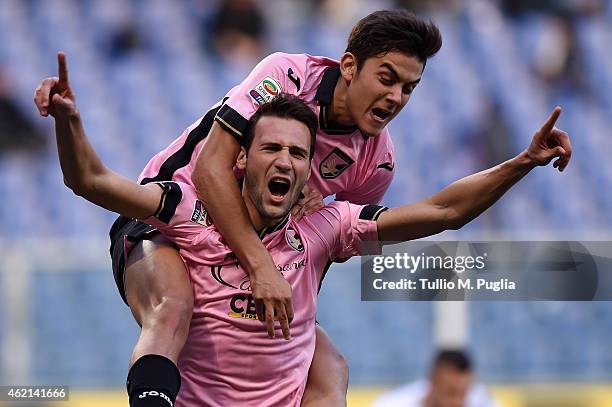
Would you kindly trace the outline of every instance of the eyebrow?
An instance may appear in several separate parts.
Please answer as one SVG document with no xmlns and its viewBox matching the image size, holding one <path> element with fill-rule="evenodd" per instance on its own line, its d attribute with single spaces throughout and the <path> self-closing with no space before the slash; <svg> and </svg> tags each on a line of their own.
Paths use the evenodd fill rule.
<svg viewBox="0 0 612 407">
<path fill-rule="evenodd" d="M 308 150 L 304 148 L 297 145 L 291 145 L 287 146 L 290 150 L 297 150 L 302 153 L 307 154 L 308 154 Z M 283 148 L 283 147 L 280 143 L 276 142 L 265 142 L 261 144 L 261 147 L 278 147 Z"/>
<path fill-rule="evenodd" d="M 382 68 L 387 68 L 390 72 L 395 78 L 395 80 L 399 81 L 400 77 L 398 73 L 389 63 L 386 62 L 382 64 L 381 65 Z M 415 85 L 419 83 L 421 79 L 420 76 L 418 79 L 405 83 L 408 85 Z"/>
</svg>

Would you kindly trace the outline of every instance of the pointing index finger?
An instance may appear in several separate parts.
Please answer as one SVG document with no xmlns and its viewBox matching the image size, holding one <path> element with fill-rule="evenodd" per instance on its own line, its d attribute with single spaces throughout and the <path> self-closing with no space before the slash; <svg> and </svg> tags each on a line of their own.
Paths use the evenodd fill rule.
<svg viewBox="0 0 612 407">
<path fill-rule="evenodd" d="M 554 127 L 557 120 L 560 115 L 561 111 L 561 107 L 557 105 L 549 117 L 546 121 L 542 126 L 540 130 L 542 132 L 546 133 L 551 131 Z"/>
<path fill-rule="evenodd" d="M 64 83 L 68 83 L 68 72 L 67 65 L 66 56 L 64 52 L 60 51 L 57 56 L 58 56 L 58 67 L 59 81 Z"/>
</svg>

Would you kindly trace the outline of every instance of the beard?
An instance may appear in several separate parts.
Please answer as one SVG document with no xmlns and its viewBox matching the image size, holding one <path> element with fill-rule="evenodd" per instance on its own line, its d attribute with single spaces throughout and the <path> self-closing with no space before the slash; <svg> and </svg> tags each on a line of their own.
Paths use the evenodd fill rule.
<svg viewBox="0 0 612 407">
<path fill-rule="evenodd" d="M 257 176 L 251 174 L 247 171 L 245 171 L 245 186 L 249 197 L 255 208 L 263 220 L 267 220 L 272 221 L 281 219 L 289 213 L 296 199 L 292 199 L 286 200 L 291 204 L 285 203 L 281 206 L 273 206 L 275 210 L 271 211 L 267 209 L 264 203 L 264 192 L 257 188 L 258 181 Z M 267 193 L 267 186 L 265 186 L 266 190 Z"/>
</svg>

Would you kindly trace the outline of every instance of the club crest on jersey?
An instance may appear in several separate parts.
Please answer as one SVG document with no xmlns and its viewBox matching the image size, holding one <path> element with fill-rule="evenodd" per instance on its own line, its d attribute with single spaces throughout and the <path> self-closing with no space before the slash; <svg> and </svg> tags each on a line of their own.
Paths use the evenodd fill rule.
<svg viewBox="0 0 612 407">
<path fill-rule="evenodd" d="M 326 157 L 322 161 L 319 166 L 320 173 L 323 178 L 328 179 L 332 179 L 337 177 L 345 171 L 348 167 L 354 163 L 354 161 L 348 155 L 337 148 L 333 148 L 335 149 Z"/>
<path fill-rule="evenodd" d="M 212 220 L 204 207 L 202 201 L 196 199 L 194 210 L 192 214 L 191 221 L 202 225 L 208 227 L 213 224 Z"/>
<path fill-rule="evenodd" d="M 269 102 L 282 91 L 282 87 L 276 80 L 269 76 L 266 76 L 263 80 L 254 87 L 254 89 L 250 90 L 249 94 L 257 104 L 261 104 Z"/>
<path fill-rule="evenodd" d="M 304 246 L 301 240 L 300 236 L 292 227 L 288 227 L 285 234 L 287 243 L 295 250 L 299 252 L 305 251 L 304 250 Z"/>
</svg>

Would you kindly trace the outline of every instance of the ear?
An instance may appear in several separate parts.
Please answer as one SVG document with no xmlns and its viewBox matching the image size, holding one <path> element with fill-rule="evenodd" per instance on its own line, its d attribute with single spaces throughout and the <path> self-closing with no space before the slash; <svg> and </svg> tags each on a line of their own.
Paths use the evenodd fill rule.
<svg viewBox="0 0 612 407">
<path fill-rule="evenodd" d="M 237 159 L 236 164 L 237 168 L 244 171 L 246 169 L 247 157 L 246 151 L 244 147 L 241 147 L 241 149 Z"/>
<path fill-rule="evenodd" d="M 355 56 L 349 52 L 345 52 L 342 56 L 340 60 L 340 66 L 341 74 L 344 79 L 349 82 L 353 79 L 357 72 L 357 64 Z"/>
</svg>

